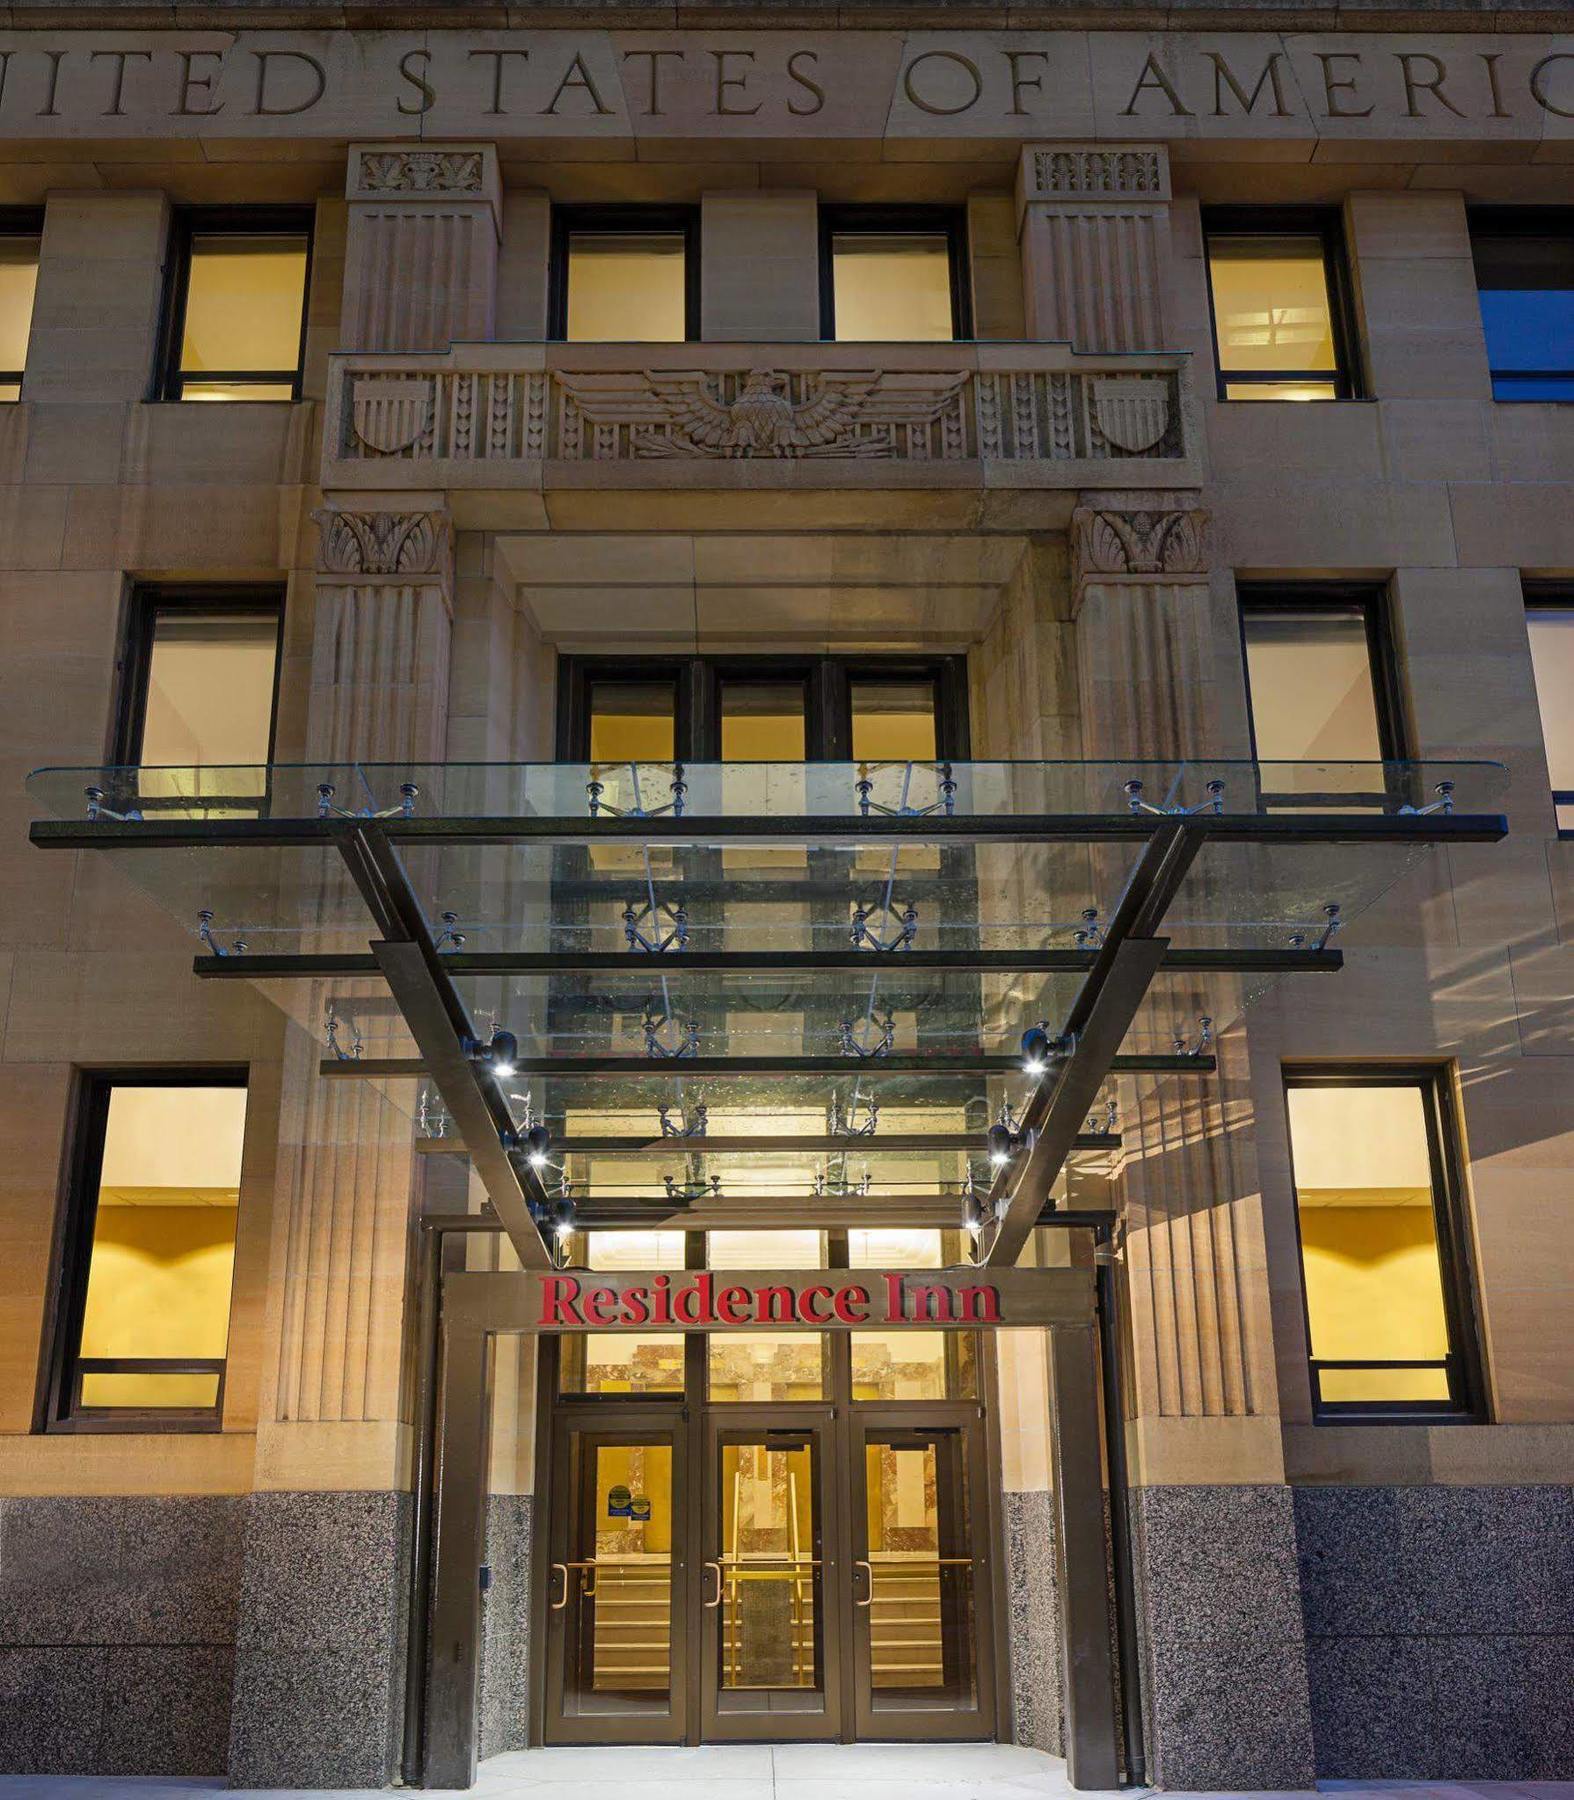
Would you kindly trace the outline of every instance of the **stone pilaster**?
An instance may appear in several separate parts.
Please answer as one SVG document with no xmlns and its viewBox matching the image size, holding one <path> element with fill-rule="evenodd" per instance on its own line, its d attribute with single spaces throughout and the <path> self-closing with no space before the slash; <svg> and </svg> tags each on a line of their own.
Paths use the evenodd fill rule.
<svg viewBox="0 0 1574 1800">
<path fill-rule="evenodd" d="M 349 219 L 340 347 L 346 351 L 381 352 L 444 350 L 454 341 L 486 341 L 494 337 L 501 200 L 496 150 L 490 144 L 362 145 L 350 146 L 346 191 Z"/>
<path fill-rule="evenodd" d="M 1156 351 L 1165 347 L 1162 296 L 1168 272 L 1170 184 L 1167 153 L 1162 145 L 1035 144 L 1023 147 L 1018 171 L 1017 208 L 1028 338 L 1044 341 L 1064 341 L 1083 351 Z"/>
</svg>

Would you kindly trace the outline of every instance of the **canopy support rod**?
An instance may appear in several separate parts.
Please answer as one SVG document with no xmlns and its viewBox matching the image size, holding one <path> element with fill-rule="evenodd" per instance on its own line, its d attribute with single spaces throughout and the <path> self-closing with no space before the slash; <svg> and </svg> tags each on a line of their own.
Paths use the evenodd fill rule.
<svg viewBox="0 0 1574 1800">
<path fill-rule="evenodd" d="M 1156 827 L 1140 855 L 1106 929 L 1104 943 L 1067 1016 L 1062 1035 L 1072 1042 L 1070 1053 L 1052 1064 L 1026 1103 L 1019 1130 L 1031 1144 L 1018 1166 L 1005 1166 L 995 1180 L 983 1213 L 987 1224 L 992 1214 L 997 1223 L 982 1262 L 995 1266 L 1011 1266 L 1019 1254 L 1078 1135 L 1167 950 L 1167 940 L 1154 935 L 1200 848 L 1204 837 L 1191 819 L 1165 819 Z"/>
</svg>

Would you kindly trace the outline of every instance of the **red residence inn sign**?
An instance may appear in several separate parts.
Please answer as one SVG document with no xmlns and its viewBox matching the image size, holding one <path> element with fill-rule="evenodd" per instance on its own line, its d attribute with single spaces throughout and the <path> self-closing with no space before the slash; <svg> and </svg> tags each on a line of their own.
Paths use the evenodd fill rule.
<svg viewBox="0 0 1574 1800">
<path fill-rule="evenodd" d="M 1092 1287 L 1088 1272 L 1069 1268 L 992 1270 L 968 1266 L 941 1270 L 691 1271 L 616 1274 L 579 1270 L 528 1274 L 528 1302 L 510 1328 L 542 1332 L 608 1332 L 673 1329 L 715 1332 L 762 1329 L 845 1330 L 876 1328 L 966 1329 L 1023 1326 L 1087 1326 L 1092 1320 Z"/>
</svg>

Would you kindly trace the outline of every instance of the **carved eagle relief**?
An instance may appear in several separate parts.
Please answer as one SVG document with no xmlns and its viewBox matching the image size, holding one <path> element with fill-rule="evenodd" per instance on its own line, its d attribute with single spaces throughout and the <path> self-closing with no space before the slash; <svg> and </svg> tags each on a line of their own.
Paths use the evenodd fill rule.
<svg viewBox="0 0 1574 1800">
<path fill-rule="evenodd" d="M 770 369 L 754 369 L 732 378 L 700 372 L 643 371 L 611 374 L 559 374 L 557 380 L 590 425 L 627 427 L 629 454 L 640 457 L 724 458 L 889 457 L 897 453 L 897 429 L 932 424 L 967 379 L 966 372 L 908 372 L 846 371 L 814 373 L 802 377 L 801 399 L 793 399 L 793 377 Z"/>
</svg>

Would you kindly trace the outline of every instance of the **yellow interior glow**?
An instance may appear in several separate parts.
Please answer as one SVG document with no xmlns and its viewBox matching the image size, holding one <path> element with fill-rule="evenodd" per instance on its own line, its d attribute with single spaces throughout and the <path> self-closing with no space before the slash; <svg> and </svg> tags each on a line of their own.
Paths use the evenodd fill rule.
<svg viewBox="0 0 1574 1800">
<path fill-rule="evenodd" d="M 671 683 L 601 682 L 591 688 L 590 760 L 599 763 L 644 762 L 672 762 L 675 754 L 675 724 Z"/>
<path fill-rule="evenodd" d="M 245 236 L 198 233 L 192 240 L 180 368 L 183 374 L 293 371 L 299 362 L 307 261 L 306 240 L 298 235 Z M 275 398 L 289 396 L 237 388 L 230 397 Z"/>
<path fill-rule="evenodd" d="M 833 236 L 832 263 L 836 340 L 854 342 L 951 341 L 955 334 L 948 239 L 942 234 L 918 233 L 905 235 L 844 233 Z"/>
<path fill-rule="evenodd" d="M 1310 766 L 1266 770 L 1263 784 L 1277 792 L 1326 792 L 1345 787 L 1370 789 L 1377 781 L 1371 770 L 1339 768 L 1340 764 L 1380 762 L 1383 753 L 1366 626 L 1359 613 L 1310 612 L 1302 615 L 1248 612 L 1245 621 L 1246 654 L 1257 755 L 1261 762 Z"/>
<path fill-rule="evenodd" d="M 0 238 L 0 369 L 20 371 L 25 370 L 38 271 L 39 242 L 36 238 Z M 19 390 L 0 397 L 19 399 Z"/>
<path fill-rule="evenodd" d="M 1321 241 L 1315 236 L 1215 236 L 1208 247 L 1220 366 L 1223 371 L 1330 370 L 1336 369 L 1330 300 Z M 1295 398 L 1290 392 L 1275 397 Z"/>
<path fill-rule="evenodd" d="M 681 233 L 609 233 L 577 232 L 570 235 L 568 254 L 566 339 L 572 342 L 682 342 L 686 337 L 685 276 L 685 242 Z"/>
</svg>

